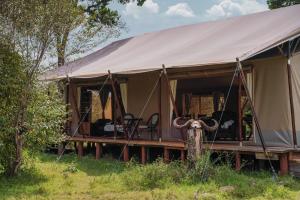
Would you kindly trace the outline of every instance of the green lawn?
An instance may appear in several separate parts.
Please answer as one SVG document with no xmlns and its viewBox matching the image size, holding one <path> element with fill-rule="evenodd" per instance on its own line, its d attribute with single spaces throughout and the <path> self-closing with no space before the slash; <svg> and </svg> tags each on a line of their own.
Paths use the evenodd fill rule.
<svg viewBox="0 0 300 200">
<path fill-rule="evenodd" d="M 37 161 L 34 168 L 25 170 L 17 177 L 7 179 L 0 175 L 0 199 L 106 199 L 193 199 L 195 191 L 199 190 L 199 199 L 300 199 L 300 181 L 294 179 L 290 177 L 283 177 L 274 181 L 269 173 L 264 172 L 254 173 L 247 172 L 237 173 L 227 167 L 216 167 L 215 171 L 208 181 L 202 183 L 189 180 L 181 177 L 178 166 L 159 163 L 142 166 L 135 164 L 128 165 L 109 158 L 98 161 L 88 156 L 78 160 L 75 155 L 66 155 L 57 163 L 55 155 L 42 154 L 37 157 Z"/>
</svg>

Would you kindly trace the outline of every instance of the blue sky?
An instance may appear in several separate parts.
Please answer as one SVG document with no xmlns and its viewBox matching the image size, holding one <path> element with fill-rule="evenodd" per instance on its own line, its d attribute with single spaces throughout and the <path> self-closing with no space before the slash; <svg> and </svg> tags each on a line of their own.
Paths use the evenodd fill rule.
<svg viewBox="0 0 300 200">
<path fill-rule="evenodd" d="M 187 24 L 199 23 L 199 22 L 222 19 L 233 16 L 243 15 L 263 11 L 268 9 L 266 2 L 266 0 L 184 0 L 146 0 L 144 6 L 139 7 L 134 3 L 130 3 L 126 5 L 112 4 L 111 6 L 117 10 L 121 15 L 122 19 L 126 24 L 127 30 L 122 32 L 118 39 L 125 38 L 147 32 L 155 31 Z M 110 42 L 117 39 L 111 39 Z"/>
</svg>

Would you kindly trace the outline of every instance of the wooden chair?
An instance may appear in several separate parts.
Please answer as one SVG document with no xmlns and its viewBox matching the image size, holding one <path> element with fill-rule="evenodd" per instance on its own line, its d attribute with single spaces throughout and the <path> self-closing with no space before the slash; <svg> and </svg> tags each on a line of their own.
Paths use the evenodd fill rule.
<svg viewBox="0 0 300 200">
<path fill-rule="evenodd" d="M 159 118 L 159 114 L 157 113 L 155 113 L 151 115 L 148 120 L 146 124 L 147 125 L 141 125 L 138 127 L 140 131 L 143 131 L 150 132 L 151 136 L 151 140 L 153 140 L 153 133 L 156 132 L 157 132 L 157 127 L 160 119 Z"/>
</svg>

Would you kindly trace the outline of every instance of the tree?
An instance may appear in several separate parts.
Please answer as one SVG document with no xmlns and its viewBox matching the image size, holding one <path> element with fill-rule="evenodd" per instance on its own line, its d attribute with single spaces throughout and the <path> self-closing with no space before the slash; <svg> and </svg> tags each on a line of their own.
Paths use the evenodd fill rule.
<svg viewBox="0 0 300 200">
<path fill-rule="evenodd" d="M 300 0 L 267 0 L 267 3 L 270 9 L 276 9 L 282 7 L 292 6 L 293 5 L 300 4 Z"/>
<path fill-rule="evenodd" d="M 63 139 L 62 130 L 62 125 L 64 124 L 65 112 L 65 106 L 62 100 L 54 86 L 49 88 L 44 85 L 37 82 L 31 84 L 30 97 L 27 101 L 28 104 L 24 113 L 26 113 L 26 118 L 24 114 L 22 121 L 18 118 L 21 106 L 20 100 L 24 94 L 28 80 L 27 74 L 24 67 L 24 62 L 22 58 L 18 53 L 14 52 L 6 45 L 0 44 L 0 129 L 0 173 L 3 169 L 6 175 L 12 176 L 17 173 L 24 159 L 23 152 L 26 148 L 26 152 L 32 154 L 44 148 L 48 144 L 53 142 L 55 143 L 60 141 Z"/>
<path fill-rule="evenodd" d="M 110 3 L 114 0 L 62 0 L 60 3 L 60 17 L 65 19 L 65 23 L 61 23 L 55 28 L 56 40 L 56 47 L 57 65 L 60 66 L 65 64 L 67 56 L 81 53 L 91 49 L 107 39 L 118 35 L 120 29 L 124 27 L 118 12 L 109 7 Z M 131 0 L 117 0 L 118 3 L 123 4 L 129 3 Z M 145 0 L 137 0 L 137 5 L 142 6 Z"/>
<path fill-rule="evenodd" d="M 46 102 L 38 102 L 37 94 L 44 95 L 45 93 L 39 93 L 40 86 L 37 86 L 37 77 L 42 68 L 41 64 L 48 50 L 51 49 L 54 43 L 54 27 L 64 20 L 57 17 L 58 13 L 58 5 L 54 1 L 30 0 L 32 1 L 20 0 L 2 0 L 0 10 L 0 29 L 1 59 L 1 71 L 0 76 L 2 81 L 0 93 L 4 95 L 1 100 L 1 141 L 0 164 L 9 175 L 15 175 L 19 170 L 23 162 L 23 149 L 33 141 L 31 135 L 43 129 L 37 129 L 34 122 L 38 117 L 42 125 L 43 120 L 43 116 L 38 114 L 34 115 L 29 114 L 34 110 L 34 105 L 42 105 Z M 45 126 L 55 129 L 50 119 L 49 124 L 45 123 Z M 43 140 L 42 132 L 38 132 L 37 138 Z M 61 122 L 59 117 L 57 115 L 57 123 Z M 57 133 L 61 133 L 56 129 Z M 44 110 L 49 111 L 51 114 L 51 110 Z M 53 100 L 52 102 L 58 102 Z"/>
</svg>

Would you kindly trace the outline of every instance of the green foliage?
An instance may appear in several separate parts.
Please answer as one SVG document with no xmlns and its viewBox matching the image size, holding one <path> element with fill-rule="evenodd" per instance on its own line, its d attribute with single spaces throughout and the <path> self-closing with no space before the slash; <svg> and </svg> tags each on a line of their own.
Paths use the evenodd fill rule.
<svg viewBox="0 0 300 200">
<path fill-rule="evenodd" d="M 267 0 L 267 3 L 270 9 L 276 9 L 282 7 L 292 6 L 293 5 L 300 4 L 300 0 Z"/>
<path fill-rule="evenodd" d="M 129 164 L 127 173 L 123 175 L 124 184 L 128 187 L 133 190 L 141 190 L 159 188 L 164 188 L 171 184 L 181 182 L 184 177 L 184 168 L 182 164 L 178 162 L 174 162 L 170 164 L 165 164 L 160 158 L 158 160 L 151 164 L 145 166 L 134 164 Z"/>
<path fill-rule="evenodd" d="M 106 159 L 96 160 L 91 156 L 86 156 L 81 159 L 77 159 L 76 154 L 64 155 L 60 161 L 56 161 L 57 155 L 40 154 L 36 162 L 36 168 L 24 169 L 17 177 L 9 178 L 0 175 L 0 189 L 1 199 L 134 199 L 138 200 L 143 199 L 194 199 L 195 192 L 199 190 L 198 199 L 287 199 L 299 199 L 300 195 L 300 181 L 289 176 L 283 177 L 279 177 L 279 181 L 274 181 L 270 173 L 266 172 L 237 172 L 226 165 L 214 166 L 214 173 L 208 180 L 203 182 L 199 181 L 187 183 L 185 179 L 177 180 L 163 175 L 158 175 L 165 180 L 159 181 L 164 183 L 156 186 L 143 184 L 143 187 L 138 186 L 140 176 L 144 176 L 139 171 L 154 171 L 160 173 L 165 172 L 170 176 L 174 177 L 173 173 L 166 172 L 166 168 L 175 171 L 175 167 L 180 175 L 182 170 L 187 170 L 178 162 L 167 164 L 158 161 L 152 164 L 143 166 L 136 163 L 125 164 L 116 160 Z M 69 167 L 77 169 L 76 173 L 66 172 Z M 130 182 L 126 182 L 125 178 L 130 178 Z M 134 177 L 138 178 L 136 184 Z M 148 174 L 153 174 L 153 172 L 148 172 Z M 67 177 L 64 173 L 68 173 Z M 135 184 L 134 188 L 131 184 Z"/>
<path fill-rule="evenodd" d="M 62 129 L 64 124 L 65 112 L 66 108 L 55 85 L 46 85 L 36 82 L 28 81 L 28 74 L 25 69 L 23 60 L 18 54 L 13 52 L 6 46 L 2 45 L 0 48 L 0 130 L 0 168 L 8 174 L 12 171 L 13 164 L 16 159 L 16 133 L 19 132 L 22 139 L 22 146 L 26 152 L 28 158 L 32 157 L 32 154 L 44 149 L 47 145 L 59 142 L 63 139 Z M 20 110 L 24 103 L 24 96 L 29 97 L 26 100 L 27 105 L 22 120 L 24 122 L 21 127 L 18 123 L 20 122 Z M 31 83 L 31 87 L 27 88 L 29 83 Z M 23 160 L 22 163 L 27 162 Z"/>
</svg>

